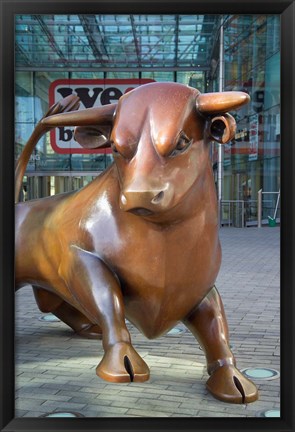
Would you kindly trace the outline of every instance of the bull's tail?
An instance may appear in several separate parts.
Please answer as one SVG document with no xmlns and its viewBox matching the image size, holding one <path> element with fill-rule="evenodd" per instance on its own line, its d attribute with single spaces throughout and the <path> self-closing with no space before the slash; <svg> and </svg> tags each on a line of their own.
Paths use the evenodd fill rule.
<svg viewBox="0 0 295 432">
<path fill-rule="evenodd" d="M 73 95 L 68 96 L 52 106 L 50 108 L 43 118 L 38 122 L 35 128 L 27 142 L 17 162 L 15 172 L 15 202 L 18 203 L 23 178 L 28 163 L 31 155 L 38 142 L 43 135 L 48 132 L 51 128 L 42 124 L 42 119 L 49 116 L 61 113 L 73 111 L 79 109 L 80 100 L 77 95 Z"/>
</svg>

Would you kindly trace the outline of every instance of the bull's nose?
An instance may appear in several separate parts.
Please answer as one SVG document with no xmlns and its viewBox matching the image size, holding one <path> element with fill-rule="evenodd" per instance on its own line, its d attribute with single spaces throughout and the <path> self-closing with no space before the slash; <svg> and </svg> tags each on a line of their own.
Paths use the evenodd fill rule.
<svg viewBox="0 0 295 432">
<path fill-rule="evenodd" d="M 129 211 L 135 208 L 140 209 L 138 208 L 147 209 L 151 211 L 156 210 L 156 207 L 160 205 L 164 201 L 165 191 L 163 190 L 142 191 L 126 190 L 121 195 L 121 206 L 125 211 Z"/>
</svg>

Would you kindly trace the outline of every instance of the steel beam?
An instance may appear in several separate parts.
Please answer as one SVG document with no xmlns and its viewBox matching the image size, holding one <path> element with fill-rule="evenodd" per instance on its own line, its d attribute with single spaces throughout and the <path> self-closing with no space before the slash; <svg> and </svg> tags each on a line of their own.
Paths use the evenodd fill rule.
<svg viewBox="0 0 295 432">
<path fill-rule="evenodd" d="M 53 35 L 48 27 L 43 20 L 41 15 L 35 15 L 38 22 L 41 28 L 47 37 L 50 45 L 55 52 L 60 58 L 62 61 L 66 63 L 68 61 L 67 60 L 63 53 L 56 42 Z"/>
<path fill-rule="evenodd" d="M 84 31 L 84 35 L 86 36 L 94 57 L 103 61 L 103 55 L 109 57 L 100 32 L 98 24 L 95 20 L 95 17 L 92 15 L 84 15 L 80 14 L 82 15 L 78 15 L 82 26 Z M 104 52 L 103 53 L 99 47 L 100 46 L 104 48 Z M 96 30 L 96 34 L 94 33 Z M 96 28 L 93 27 L 96 26 Z"/>
</svg>

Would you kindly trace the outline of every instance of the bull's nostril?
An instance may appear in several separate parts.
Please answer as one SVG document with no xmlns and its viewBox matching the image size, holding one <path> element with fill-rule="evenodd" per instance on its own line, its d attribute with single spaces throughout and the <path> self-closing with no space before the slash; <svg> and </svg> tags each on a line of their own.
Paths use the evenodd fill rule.
<svg viewBox="0 0 295 432">
<path fill-rule="evenodd" d="M 164 196 L 164 192 L 162 191 L 160 192 L 153 198 L 151 202 L 154 204 L 156 204 L 160 202 Z"/>
<path fill-rule="evenodd" d="M 121 197 L 121 201 L 124 206 L 127 202 L 127 201 L 126 197 L 122 194 Z"/>
</svg>

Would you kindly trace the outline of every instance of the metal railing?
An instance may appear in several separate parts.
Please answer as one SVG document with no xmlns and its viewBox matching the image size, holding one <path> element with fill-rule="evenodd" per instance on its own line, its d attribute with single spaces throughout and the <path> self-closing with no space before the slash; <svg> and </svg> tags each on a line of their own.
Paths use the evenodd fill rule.
<svg viewBox="0 0 295 432">
<path fill-rule="evenodd" d="M 225 225 L 239 227 L 244 227 L 245 223 L 244 217 L 245 215 L 245 204 L 244 200 L 222 200 L 221 203 L 221 225 Z"/>
<path fill-rule="evenodd" d="M 258 192 L 257 213 L 257 224 L 258 228 L 261 228 L 263 220 L 263 195 L 277 195 L 277 197 L 273 215 L 273 217 L 272 218 L 269 214 L 268 217 L 269 219 L 274 221 L 276 220 L 279 208 L 280 196 L 280 191 L 276 192 L 264 192 L 261 188 Z M 272 207 L 268 207 L 268 210 L 272 210 Z M 272 202 L 272 199 L 267 201 Z"/>
<path fill-rule="evenodd" d="M 258 192 L 258 200 L 222 200 L 220 207 L 220 225 L 223 226 L 242 227 L 249 226 L 256 226 L 260 228 L 263 224 L 265 225 L 269 224 L 269 221 L 273 221 L 280 222 L 280 210 L 279 206 L 280 198 L 280 192 L 263 192 L 262 189 Z M 264 199 L 272 195 L 277 197 L 270 199 Z"/>
</svg>

